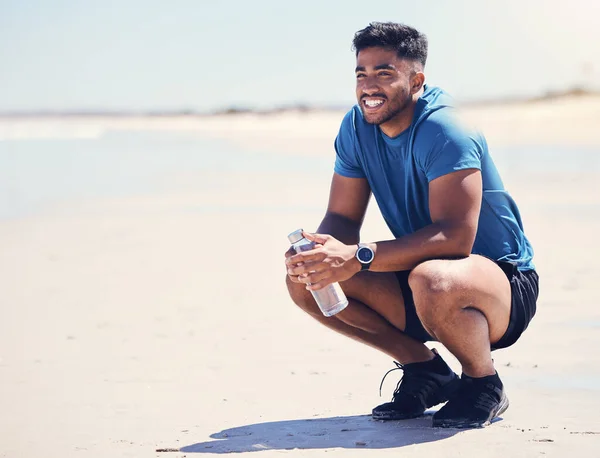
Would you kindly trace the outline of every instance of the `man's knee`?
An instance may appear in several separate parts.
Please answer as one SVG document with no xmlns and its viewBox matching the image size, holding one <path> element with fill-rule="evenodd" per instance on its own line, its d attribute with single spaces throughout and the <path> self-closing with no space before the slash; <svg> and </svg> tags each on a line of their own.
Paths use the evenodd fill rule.
<svg viewBox="0 0 600 458">
<path fill-rule="evenodd" d="M 432 327 L 436 323 L 445 319 L 447 313 L 451 311 L 453 304 L 457 303 L 456 299 L 460 292 L 460 287 L 449 271 L 447 261 L 430 260 L 423 263 L 415 267 L 409 275 L 408 282 L 413 295 L 414 302 L 417 313 L 423 324 Z"/>
<path fill-rule="evenodd" d="M 457 289 L 457 284 L 448 266 L 448 261 L 430 260 L 432 261 L 426 261 L 416 266 L 411 272 L 408 279 L 409 285 L 414 295 L 430 297 L 435 300 L 445 298 L 455 293 Z"/>
<path fill-rule="evenodd" d="M 298 283 L 292 282 L 290 278 L 286 274 L 286 283 L 290 297 L 295 304 L 303 310 L 311 315 L 322 316 L 322 315 L 310 291 L 308 291 L 303 283 Z"/>
</svg>

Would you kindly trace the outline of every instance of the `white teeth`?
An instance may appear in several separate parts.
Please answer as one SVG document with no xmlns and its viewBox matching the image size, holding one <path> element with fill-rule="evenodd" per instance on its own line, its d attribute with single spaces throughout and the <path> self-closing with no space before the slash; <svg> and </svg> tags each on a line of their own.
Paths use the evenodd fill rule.
<svg viewBox="0 0 600 458">
<path fill-rule="evenodd" d="M 375 107 L 381 105 L 383 102 L 383 100 L 365 100 L 365 104 L 369 107 Z"/>
</svg>

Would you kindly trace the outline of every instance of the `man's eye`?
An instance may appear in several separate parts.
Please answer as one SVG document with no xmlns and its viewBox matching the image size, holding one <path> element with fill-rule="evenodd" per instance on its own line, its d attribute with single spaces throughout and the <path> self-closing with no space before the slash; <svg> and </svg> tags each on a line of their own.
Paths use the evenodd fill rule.
<svg viewBox="0 0 600 458">
<path fill-rule="evenodd" d="M 383 77 L 389 77 L 393 75 L 389 72 L 380 72 L 378 75 L 378 76 Z"/>
<path fill-rule="evenodd" d="M 366 76 L 363 74 L 357 74 L 356 77 L 358 79 L 364 78 Z"/>
</svg>

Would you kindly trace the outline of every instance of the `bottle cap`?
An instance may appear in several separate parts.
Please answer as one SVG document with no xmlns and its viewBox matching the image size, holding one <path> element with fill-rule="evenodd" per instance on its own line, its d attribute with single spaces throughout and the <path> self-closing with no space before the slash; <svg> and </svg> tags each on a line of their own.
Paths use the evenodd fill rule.
<svg viewBox="0 0 600 458">
<path fill-rule="evenodd" d="M 288 239 L 292 244 L 297 242 L 304 238 L 302 234 L 303 230 L 304 229 L 299 229 L 293 232 L 288 235 Z"/>
</svg>

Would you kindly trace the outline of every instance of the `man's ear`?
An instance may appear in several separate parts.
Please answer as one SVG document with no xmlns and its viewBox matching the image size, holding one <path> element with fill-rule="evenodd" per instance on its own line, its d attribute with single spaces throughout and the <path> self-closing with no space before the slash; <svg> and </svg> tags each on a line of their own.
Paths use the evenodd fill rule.
<svg viewBox="0 0 600 458">
<path fill-rule="evenodd" d="M 419 71 L 417 71 L 411 78 L 411 93 L 414 94 L 418 92 L 423 86 L 425 82 L 425 76 L 423 72 Z"/>
</svg>

